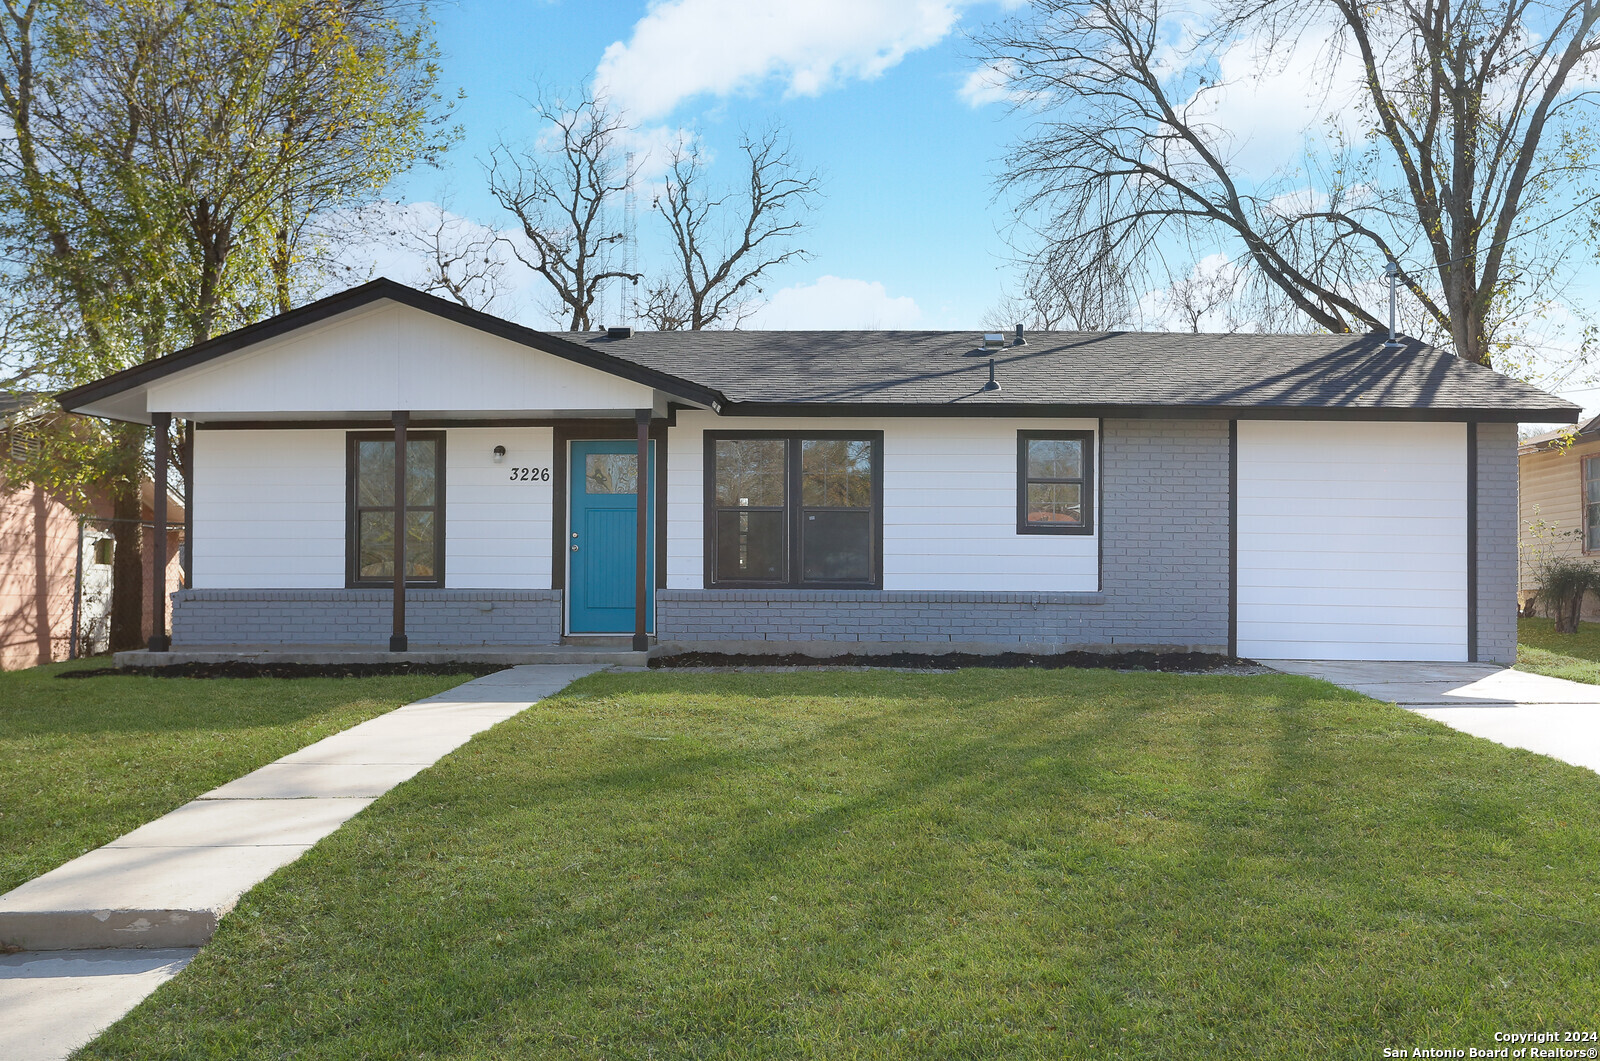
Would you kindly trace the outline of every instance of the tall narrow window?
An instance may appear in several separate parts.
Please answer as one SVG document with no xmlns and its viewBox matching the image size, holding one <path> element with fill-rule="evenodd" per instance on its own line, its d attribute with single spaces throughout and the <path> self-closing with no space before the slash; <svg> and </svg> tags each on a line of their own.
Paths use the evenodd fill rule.
<svg viewBox="0 0 1600 1061">
<path fill-rule="evenodd" d="M 1584 479 L 1584 515 L 1585 527 L 1584 548 L 1586 552 L 1600 552 L 1600 457 L 1591 457 L 1583 459 Z"/>
<path fill-rule="evenodd" d="M 822 586 L 871 588 L 880 582 L 881 510 L 881 435 L 832 432 L 790 433 L 752 432 L 707 437 L 707 584 L 715 586 Z"/>
<path fill-rule="evenodd" d="M 348 436 L 347 537 L 347 584 L 351 586 L 393 584 L 395 556 L 395 447 L 392 433 L 376 434 L 352 434 Z M 404 558 L 406 583 L 420 588 L 444 586 L 444 438 L 442 432 L 411 432 L 407 439 Z"/>
<path fill-rule="evenodd" d="M 1019 533 L 1087 534 L 1093 531 L 1093 435 L 1089 432 L 1061 432 L 1021 431 L 1018 436 L 1017 529 Z"/>
<path fill-rule="evenodd" d="M 716 551 L 715 582 L 787 583 L 788 579 L 786 518 L 786 442 L 781 439 L 729 439 L 715 442 L 715 533 Z"/>
<path fill-rule="evenodd" d="M 873 541 L 872 442 L 858 439 L 804 439 L 800 441 L 801 487 L 801 563 L 803 582 L 866 582 L 872 579 Z"/>
</svg>

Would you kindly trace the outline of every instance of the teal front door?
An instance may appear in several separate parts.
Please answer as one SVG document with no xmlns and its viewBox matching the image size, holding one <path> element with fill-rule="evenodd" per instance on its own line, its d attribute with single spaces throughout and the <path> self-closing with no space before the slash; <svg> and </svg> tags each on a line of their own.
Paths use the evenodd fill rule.
<svg viewBox="0 0 1600 1061">
<path fill-rule="evenodd" d="M 569 633 L 631 633 L 635 628 L 637 506 L 640 492 L 637 476 L 637 443 L 632 440 L 574 441 L 571 445 L 568 545 Z M 647 481 L 643 491 L 647 506 L 647 630 L 653 630 L 655 494 Z M 654 445 L 651 441 L 650 464 L 654 465 Z"/>
</svg>

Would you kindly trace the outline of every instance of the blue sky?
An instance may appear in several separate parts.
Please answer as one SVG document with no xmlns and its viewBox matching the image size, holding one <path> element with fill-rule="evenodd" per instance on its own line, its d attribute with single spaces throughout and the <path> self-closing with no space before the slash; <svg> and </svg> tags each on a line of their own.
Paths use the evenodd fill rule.
<svg viewBox="0 0 1600 1061">
<path fill-rule="evenodd" d="M 470 226 L 504 229 L 511 223 L 485 189 L 481 162 L 497 140 L 526 141 L 540 132 L 526 101 L 540 84 L 566 91 L 591 78 L 640 126 L 639 142 L 660 142 L 676 131 L 692 130 L 710 152 L 714 183 L 736 183 L 738 135 L 777 122 L 788 128 L 795 154 L 824 173 L 824 193 L 803 243 L 813 257 L 777 270 L 763 288 L 769 303 L 746 327 L 978 329 L 1012 277 L 1003 234 L 1010 212 L 994 198 L 994 178 L 1007 145 L 1023 130 L 1026 116 L 1009 113 L 999 88 L 984 90 L 976 50 L 965 36 L 1014 9 L 1021 0 L 659 0 L 649 3 L 518 0 L 463 0 L 434 9 L 445 93 L 464 92 L 455 113 L 465 135 L 439 170 L 417 170 L 386 193 L 403 203 L 445 203 Z M 1230 134 L 1246 180 L 1291 171 L 1319 124 L 1348 118 L 1348 108 L 1305 90 L 1315 58 L 1308 50 L 1266 72 L 1241 68 L 1225 91 L 1212 90 L 1212 119 Z M 538 328 L 555 323 L 541 304 L 542 282 L 513 262 L 510 294 L 487 308 Z M 422 259 L 387 248 L 362 246 L 350 252 L 357 268 L 416 283 Z M 1555 365 L 1575 349 L 1580 322 L 1556 302 L 1539 342 Z M 1534 376 L 1585 405 L 1600 399 L 1585 370 L 1563 380 L 1537 369 Z M 647 193 L 637 211 L 642 266 L 661 262 Z M 1163 291 L 1140 292 L 1146 326 L 1161 324 Z M 1572 294 L 1593 302 L 1593 268 L 1584 268 Z M 1196 262 L 1194 275 L 1233 268 L 1221 254 Z M 1222 61 L 1253 62 L 1250 42 L 1244 39 Z"/>
<path fill-rule="evenodd" d="M 1001 5 L 908 1 L 837 5 L 877 10 L 816 42 L 798 42 L 781 27 L 728 26 L 723 0 L 678 0 L 655 7 L 655 22 L 636 40 L 638 24 L 651 12 L 641 3 L 549 3 L 467 0 L 434 10 L 446 91 L 466 93 L 455 113 L 466 135 L 441 170 L 418 170 L 387 193 L 406 202 L 448 200 L 453 211 L 483 225 L 508 223 L 484 188 L 480 162 L 499 136 L 518 141 L 538 133 L 525 100 L 540 82 L 561 89 L 593 76 L 611 47 L 615 57 L 608 70 L 617 96 L 630 100 L 644 129 L 687 128 L 697 131 L 712 152 L 714 181 L 738 181 L 735 159 L 740 131 L 778 121 L 788 128 L 796 154 L 823 173 L 825 191 L 803 243 L 814 257 L 775 273 L 765 292 L 799 289 L 778 300 L 784 326 L 974 328 L 1000 296 L 1005 275 L 1004 208 L 993 201 L 992 173 L 1016 122 L 1001 103 L 974 106 L 961 93 L 976 64 L 963 28 L 1003 13 Z M 677 33 L 703 41 L 707 51 L 741 54 L 743 69 L 722 71 L 670 44 Z M 641 201 L 638 226 L 646 266 L 654 220 Z M 537 310 L 521 305 L 516 312 L 536 324 Z"/>
</svg>

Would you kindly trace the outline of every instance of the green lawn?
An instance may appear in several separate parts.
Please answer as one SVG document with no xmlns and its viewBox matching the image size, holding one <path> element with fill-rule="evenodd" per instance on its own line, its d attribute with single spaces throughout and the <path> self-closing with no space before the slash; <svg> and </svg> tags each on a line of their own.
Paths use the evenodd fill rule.
<svg viewBox="0 0 1600 1061">
<path fill-rule="evenodd" d="M 1600 623 L 1581 622 L 1576 633 L 1569 635 L 1555 633 L 1553 621 L 1545 618 L 1521 618 L 1518 622 L 1518 669 L 1589 683 L 1600 684 Z"/>
<path fill-rule="evenodd" d="M 1495 1031 L 1591 1029 L 1600 1006 L 1600 778 L 1585 770 L 1488 743 L 1328 685 L 1289 676 L 1193 677 L 1097 671 L 966 671 L 955 673 L 598 674 L 485 734 L 382 800 L 248 896 L 190 967 L 87 1049 L 86 1058 L 357 1057 L 456 1058 L 1377 1058 L 1385 1047 L 1492 1047 Z"/>
<path fill-rule="evenodd" d="M 120 675 L 66 680 L 55 677 L 64 670 L 105 666 L 103 660 L 0 673 L 0 893 L 8 890 L 173 809 L 204 792 L 326 736 L 415 699 L 446 689 L 471 676 L 334 679 L 176 679 Z"/>
</svg>

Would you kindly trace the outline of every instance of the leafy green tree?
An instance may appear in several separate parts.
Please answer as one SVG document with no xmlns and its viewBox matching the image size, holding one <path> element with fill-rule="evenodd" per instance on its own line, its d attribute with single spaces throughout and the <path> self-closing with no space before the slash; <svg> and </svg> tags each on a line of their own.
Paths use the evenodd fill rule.
<svg viewBox="0 0 1600 1061">
<path fill-rule="evenodd" d="M 401 0 L 0 0 L 0 107 L 14 134 L 0 145 L 0 236 L 4 243 L 13 376 L 32 386 L 69 387 L 148 360 L 293 304 L 319 218 L 374 196 L 394 175 L 442 150 L 453 136 L 439 95 L 432 27 L 421 4 Z M 149 462 L 148 430 L 116 423 L 74 430 L 25 474 L 68 494 L 109 493 L 115 518 L 112 648 L 137 645 L 144 592 L 139 547 L 139 486 Z M 172 450 L 180 477 L 188 481 L 188 429 L 181 428 Z"/>
</svg>

